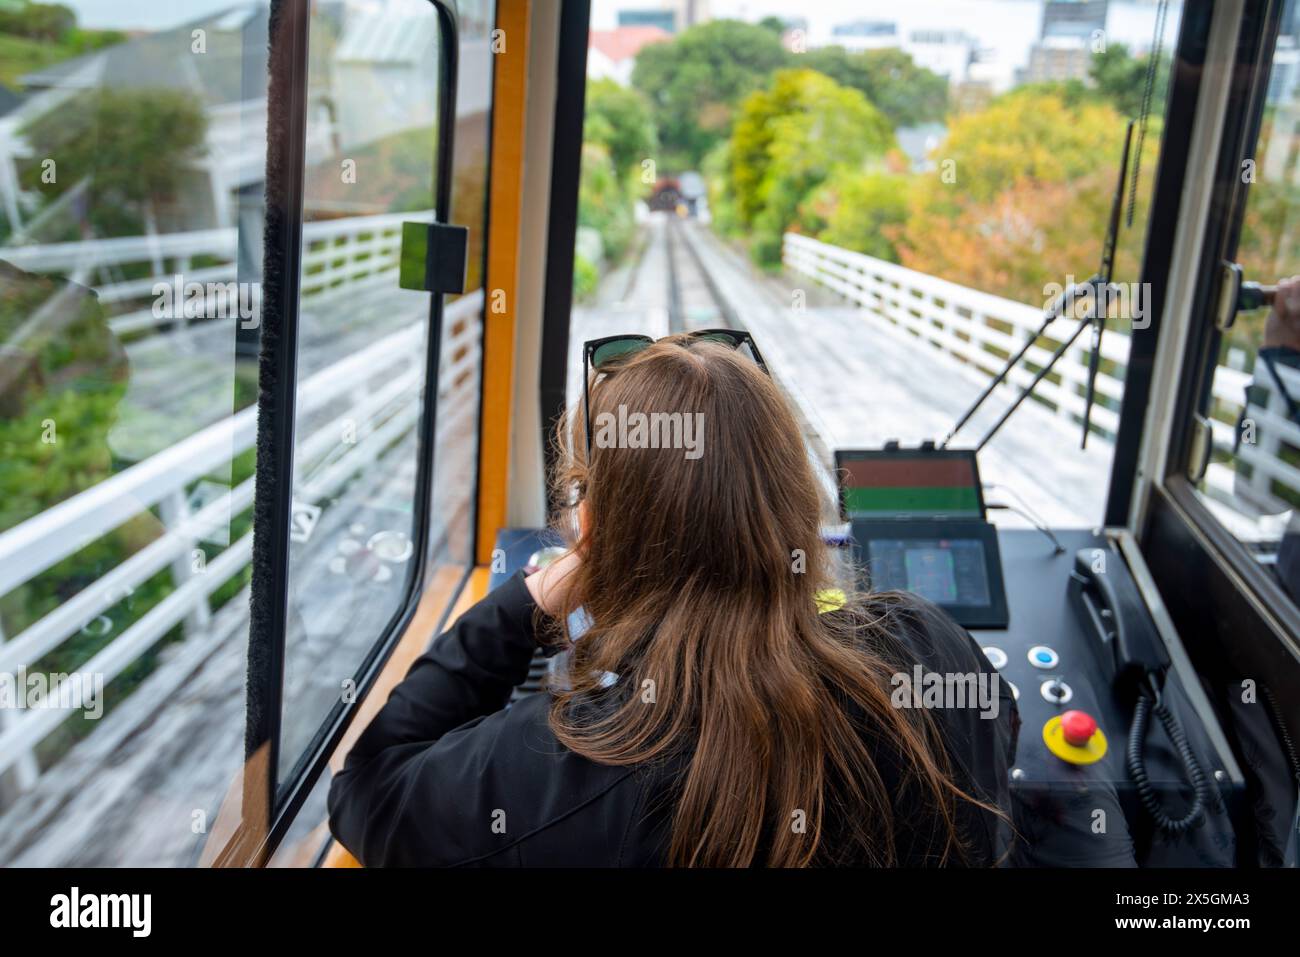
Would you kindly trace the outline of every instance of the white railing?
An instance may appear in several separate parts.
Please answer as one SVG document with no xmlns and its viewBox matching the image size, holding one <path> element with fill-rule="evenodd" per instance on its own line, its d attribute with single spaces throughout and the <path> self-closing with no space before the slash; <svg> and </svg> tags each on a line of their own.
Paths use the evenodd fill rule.
<svg viewBox="0 0 1300 957">
<path fill-rule="evenodd" d="M 880 329 L 921 341 L 989 377 L 1001 368 L 1005 360 L 1042 326 L 1042 310 L 789 232 L 784 236 L 783 259 L 787 268 L 806 275 L 864 309 L 864 319 L 880 319 Z M 1285 509 L 1275 494 L 1279 486 L 1300 494 L 1300 471 L 1281 457 L 1284 446 L 1300 447 L 1300 426 L 1290 420 L 1282 392 L 1261 364 L 1256 379 L 1269 390 L 1265 405 L 1246 404 L 1246 389 L 1252 375 L 1224 366 L 1218 367 L 1212 385 L 1217 414 L 1212 424 L 1216 452 L 1232 453 L 1239 419 L 1243 416 L 1253 424 L 1257 441 L 1239 443 L 1236 459 L 1250 466 L 1249 478 L 1221 462 L 1212 464 L 1205 479 L 1211 495 L 1240 507 L 1244 490 L 1249 490 L 1258 511 Z M 1087 372 L 1088 337 L 1084 336 L 1060 359 L 1052 375 L 1037 387 L 1034 393 L 1072 423 L 1081 421 Z M 1127 333 L 1103 337 L 1102 356 L 1113 366 L 1097 375 L 1097 392 L 1119 406 L 1130 348 Z M 1112 441 L 1119 425 L 1116 409 L 1095 404 L 1091 419 L 1104 438 Z M 1076 327 L 1072 320 L 1059 320 L 1047 328 L 1052 349 Z M 1277 367 L 1290 395 L 1300 401 L 1300 371 Z M 1022 366 L 1009 377 L 1012 388 L 1027 385 L 1033 374 Z M 1041 366 L 1051 350 L 1036 345 L 1028 351 L 1027 360 Z"/>
<path fill-rule="evenodd" d="M 160 283 L 171 284 L 177 275 L 186 283 L 231 283 L 237 281 L 236 250 L 239 235 L 235 227 L 130 237 L 0 248 L 0 258 L 28 272 L 54 274 L 95 287 L 100 302 L 110 311 L 109 326 L 118 335 L 148 333 L 168 325 L 186 325 L 182 309 L 154 310 L 154 287 Z M 432 210 L 407 213 L 345 218 L 308 223 L 303 226 L 302 298 L 305 302 L 337 290 L 337 286 L 362 282 L 383 284 L 397 276 L 402 222 L 431 220 Z M 127 267 L 144 265 L 149 275 L 128 279 L 121 275 Z M 223 260 L 194 268 L 195 258 Z M 260 310 L 260 298 L 254 289 L 253 306 Z"/>
<path fill-rule="evenodd" d="M 885 321 L 894 331 L 903 331 L 991 377 L 1016 350 L 1042 326 L 1042 310 L 795 234 L 785 234 L 784 261 L 788 267 L 808 275 Z M 1035 395 L 1047 402 L 1062 417 L 1081 422 L 1087 373 L 1087 343 L 1081 337 L 1056 365 L 1051 376 L 1035 388 Z M 1039 367 L 1046 362 L 1053 348 L 1075 328 L 1074 321 L 1060 320 L 1048 327 L 1045 338 L 1053 341 L 1050 348 L 1034 345 L 1025 358 Z M 1122 336 L 1103 337 L 1103 357 L 1123 369 L 1128 359 L 1128 339 Z M 1118 415 L 1113 409 L 1099 403 L 1092 409 L 1092 421 L 1103 434 L 1113 437 L 1118 428 Z M 1117 403 L 1122 395 L 1123 381 L 1104 370 L 1097 375 L 1097 394 Z M 1008 378 L 1014 387 L 1027 385 L 1034 374 L 1022 365 Z"/>
<path fill-rule="evenodd" d="M 14 672 L 35 664 L 163 569 L 171 568 L 174 590 L 77 670 L 109 682 L 176 625 L 186 623 L 199 634 L 208 620 L 210 595 L 250 564 L 252 533 L 234 542 L 196 574 L 189 557 L 198 542 L 251 508 L 255 481 L 248 478 L 192 514 L 188 504 L 188 487 L 255 446 L 256 407 L 250 407 L 197 433 L 114 476 L 0 534 L 0 595 L 7 594 L 131 519 L 158 506 L 166 532 L 8 641 L 0 634 L 0 672 Z M 408 325 L 312 375 L 298 387 L 298 419 L 310 421 L 314 412 L 347 403 L 326 425 L 295 439 L 295 473 L 301 501 L 312 503 L 330 496 L 369 465 L 418 421 L 423 363 L 423 307 L 417 305 Z M 477 316 L 484 300 L 480 290 L 446 307 L 438 399 L 451 413 L 439 425 L 440 434 L 461 424 L 456 421 L 473 415 L 481 341 Z M 37 773 L 31 750 L 68 717 L 66 710 L 47 709 L 7 714 L 0 731 L 0 773 L 17 765 L 19 786 L 30 786 Z M 339 457 L 339 417 L 356 422 L 356 441 Z"/>
</svg>

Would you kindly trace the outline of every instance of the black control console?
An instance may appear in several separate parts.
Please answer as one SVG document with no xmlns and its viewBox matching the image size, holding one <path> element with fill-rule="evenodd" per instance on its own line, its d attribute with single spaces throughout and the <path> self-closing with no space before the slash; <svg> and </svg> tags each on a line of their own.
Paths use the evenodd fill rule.
<svg viewBox="0 0 1300 957">
<path fill-rule="evenodd" d="M 1056 533 L 1066 549 L 1059 554 L 1037 530 L 1000 530 L 999 539 L 1010 608 L 1010 628 L 971 631 L 991 662 L 1013 687 L 1022 723 L 1012 778 L 1023 863 L 1051 866 L 1230 866 L 1236 861 L 1231 813 L 1244 788 L 1243 778 L 1198 688 L 1190 688 L 1157 629 L 1121 553 L 1106 537 L 1085 531 Z M 1151 696 L 1134 772 L 1127 752 L 1141 697 Z M 1174 722 L 1174 735 L 1155 711 L 1155 702 Z M 1199 793 L 1200 813 L 1186 821 Z M 1181 750 L 1173 735 L 1186 738 Z"/>
</svg>

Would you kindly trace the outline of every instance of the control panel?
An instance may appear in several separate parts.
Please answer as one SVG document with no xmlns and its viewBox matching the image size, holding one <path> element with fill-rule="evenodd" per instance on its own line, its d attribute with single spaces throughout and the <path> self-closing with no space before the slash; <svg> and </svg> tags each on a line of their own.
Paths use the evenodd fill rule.
<svg viewBox="0 0 1300 957">
<path fill-rule="evenodd" d="M 1244 789 L 1242 775 L 1204 702 L 1187 688 L 1144 604 L 1121 553 L 1104 535 L 1083 531 L 1057 532 L 1064 548 L 1059 553 L 1039 531 L 999 530 L 1010 611 L 1010 628 L 971 631 L 988 659 L 1011 688 L 1022 720 L 1011 784 L 1017 807 L 1017 828 L 1026 838 L 1027 863 L 1055 866 L 1233 864 L 1235 849 L 1230 813 Z M 1181 750 L 1163 721 L 1148 718 L 1140 729 L 1138 774 L 1130 768 L 1130 741 L 1142 696 L 1168 711 L 1186 745 Z"/>
</svg>

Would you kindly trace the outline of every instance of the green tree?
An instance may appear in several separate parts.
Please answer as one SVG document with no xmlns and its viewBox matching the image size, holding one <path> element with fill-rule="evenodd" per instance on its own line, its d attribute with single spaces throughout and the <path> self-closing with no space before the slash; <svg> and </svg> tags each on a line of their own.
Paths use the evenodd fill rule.
<svg viewBox="0 0 1300 957">
<path fill-rule="evenodd" d="M 1068 274 L 1082 280 L 1097 268 L 1115 185 L 1125 122 L 1110 104 L 1094 100 L 1070 105 L 1055 92 L 1019 90 L 996 99 L 986 110 L 964 115 L 953 122 L 947 141 L 935 152 L 936 170 L 917 176 L 910 193 L 908 219 L 902 227 L 886 228 L 905 266 L 971 287 L 1034 305 L 1043 305 L 1045 283 L 1062 281 Z M 1114 275 L 1117 281 L 1136 281 L 1150 184 L 1149 175 L 1140 193 L 1134 228 L 1121 232 Z M 1149 135 L 1149 144 L 1159 142 L 1158 123 Z"/>
<path fill-rule="evenodd" d="M 894 48 L 850 52 L 840 46 L 829 46 L 811 50 L 799 57 L 799 65 L 825 74 L 841 85 L 858 90 L 889 118 L 895 128 L 941 120 L 948 110 L 948 83 L 944 77 L 916 64 L 906 52 Z"/>
<path fill-rule="evenodd" d="M 736 105 L 746 96 L 764 85 L 772 72 L 786 63 L 788 55 L 778 34 L 762 26 L 730 20 L 718 20 L 688 29 L 669 42 L 648 45 L 639 52 L 632 76 L 632 85 L 644 93 L 652 104 L 662 149 L 666 152 L 659 165 L 663 168 L 697 168 L 708 151 L 729 135 Z"/>
<path fill-rule="evenodd" d="M 109 235 L 134 232 L 123 211 L 136 211 L 147 225 L 154 220 L 157 205 L 175 195 L 186 172 L 186 162 L 203 154 L 208 122 L 201 103 L 195 97 L 175 91 L 155 89 L 117 90 L 104 89 L 75 99 L 30 121 L 22 131 L 36 156 L 54 160 L 55 182 L 46 184 L 38 166 L 30 171 L 27 185 L 57 195 L 84 181 L 87 185 L 91 220 Z"/>
<path fill-rule="evenodd" d="M 708 191 L 708 203 L 714 230 L 723 236 L 737 236 L 742 232 L 743 226 L 731 182 L 732 168 L 730 140 L 719 144 L 704 158 L 701 167 Z"/>
<path fill-rule="evenodd" d="M 627 249 L 635 229 L 632 202 L 626 190 L 623 179 L 619 177 L 607 148 L 597 143 L 584 143 L 582 151 L 579 198 L 578 224 L 596 229 L 600 233 L 606 257 L 613 262 L 619 260 Z"/>
<path fill-rule="evenodd" d="M 962 202 L 987 202 L 1023 177 L 1046 184 L 1077 179 L 1102 163 L 1116 159 L 1125 124 L 1110 105 L 1098 102 L 1069 103 L 1057 93 L 1033 90 L 1016 90 L 994 100 L 986 109 L 954 118 L 944 142 L 933 155 L 938 169 L 919 183 L 920 212 L 928 216 L 944 210 L 953 214 Z"/>
<path fill-rule="evenodd" d="M 1150 57 L 1133 58 L 1124 44 L 1112 43 L 1103 51 L 1093 55 L 1089 68 L 1089 76 L 1098 94 L 1111 102 L 1120 113 L 1128 118 L 1140 115 Z M 1158 62 L 1153 90 L 1153 102 L 1158 105 L 1168 85 L 1170 66 L 1169 56 L 1162 56 Z"/>
<path fill-rule="evenodd" d="M 75 12 L 67 6 L 56 4 L 27 3 L 22 0 L 0 0 L 0 86 L 16 91 L 22 88 L 21 78 L 27 74 L 79 55 L 124 41 L 127 37 L 124 32 L 86 30 L 76 26 Z"/>
<path fill-rule="evenodd" d="M 591 298 L 596 292 L 599 281 L 599 271 L 597 266 L 578 253 L 574 261 L 573 296 L 575 300 L 583 301 Z"/>
<path fill-rule="evenodd" d="M 76 25 L 77 20 L 75 12 L 69 7 L 61 4 L 21 3 L 14 7 L 0 6 L 0 33 L 50 42 L 61 42 L 69 38 Z"/>
<path fill-rule="evenodd" d="M 799 221 L 820 241 L 889 261 L 898 262 L 899 257 L 892 238 L 895 231 L 906 221 L 909 210 L 907 196 L 909 181 L 907 176 L 882 170 L 865 171 L 841 169 L 824 183 L 800 209 Z"/>
<path fill-rule="evenodd" d="M 605 147 L 620 176 L 625 176 L 631 168 L 638 168 L 645 159 L 653 157 L 658 147 L 657 133 L 649 104 L 644 95 L 636 90 L 623 87 L 610 79 L 599 79 L 588 83 L 584 127 L 584 142 L 597 144 Z"/>
<path fill-rule="evenodd" d="M 587 90 L 579 200 L 579 225 L 593 228 L 600 234 L 604 261 L 617 262 L 626 252 L 635 229 L 633 210 L 638 193 L 644 189 L 640 181 L 641 163 L 657 154 L 657 134 L 648 101 L 639 91 L 622 87 L 610 80 L 602 79 L 589 83 Z M 581 299 L 595 292 L 602 263 L 579 258 L 575 262 L 575 291 Z"/>
<path fill-rule="evenodd" d="M 796 219 L 800 205 L 833 174 L 863 172 L 882 163 L 886 152 L 896 145 L 889 122 L 859 91 L 843 87 L 818 72 L 805 69 L 778 71 L 768 89 L 754 93 L 742 104 L 730 145 L 730 181 L 740 225 L 752 229 L 754 258 L 768 268 L 779 264 L 782 235 Z"/>
<path fill-rule="evenodd" d="M 1015 93 L 1022 96 L 1035 95 L 1056 97 L 1068 107 L 1072 109 L 1087 103 L 1093 104 L 1107 102 L 1106 98 L 1099 95 L 1098 91 L 1080 79 L 1070 78 L 1063 80 L 1045 80 L 1022 84 L 1015 88 Z M 985 103 L 982 108 L 986 108 L 990 103 Z"/>
</svg>

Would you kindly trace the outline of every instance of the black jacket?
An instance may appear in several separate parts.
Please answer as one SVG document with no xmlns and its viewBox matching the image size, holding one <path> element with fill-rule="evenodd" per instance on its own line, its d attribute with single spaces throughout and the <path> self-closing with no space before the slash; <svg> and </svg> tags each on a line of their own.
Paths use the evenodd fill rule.
<svg viewBox="0 0 1300 957">
<path fill-rule="evenodd" d="M 329 792 L 330 827 L 336 838 L 366 866 L 653 866 L 663 864 L 673 785 L 681 771 L 667 766 L 610 767 L 596 764 L 562 747 L 548 726 L 549 695 L 533 694 L 506 708 L 512 689 L 524 680 L 537 645 L 533 623 L 534 603 L 520 573 L 472 607 L 418 659 L 350 753 Z M 1018 719 L 1007 685 L 999 680 L 998 718 L 981 718 L 976 708 L 941 709 L 935 712 L 962 786 L 1009 811 L 1008 776 Z M 903 659 L 918 661 L 927 671 L 996 674 L 971 637 L 934 606 L 912 598 L 890 604 Z M 899 862 L 913 866 L 933 863 L 935 824 L 898 784 L 897 761 L 889 747 L 877 741 L 877 767 L 894 797 Z M 1005 850 L 1006 833 L 997 817 L 967 805 L 960 814 L 972 864 L 992 864 Z M 831 819 L 823 845 L 834 852 L 836 823 Z"/>
</svg>

